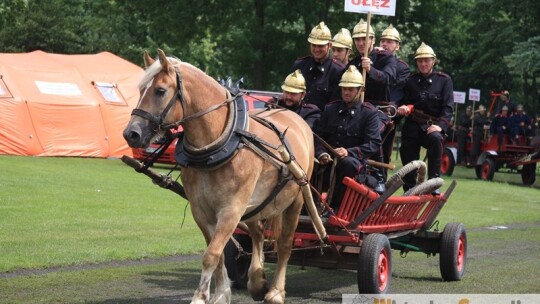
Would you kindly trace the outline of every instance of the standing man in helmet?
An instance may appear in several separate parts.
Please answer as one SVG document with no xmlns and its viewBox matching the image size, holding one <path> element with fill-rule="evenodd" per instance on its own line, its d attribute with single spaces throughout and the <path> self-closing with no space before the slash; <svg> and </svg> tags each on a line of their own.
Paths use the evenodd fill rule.
<svg viewBox="0 0 540 304">
<path fill-rule="evenodd" d="M 304 57 L 299 59 L 294 62 L 292 71 L 299 69 L 306 80 L 306 95 L 304 99 L 306 103 L 316 105 L 322 111 L 327 103 L 334 100 L 339 100 L 340 94 L 338 83 L 345 67 L 340 63 L 330 58 L 329 53 L 331 46 L 331 32 L 324 22 L 320 22 L 317 26 L 313 28 L 308 38 L 310 45 L 311 56 Z"/>
<path fill-rule="evenodd" d="M 467 167 L 471 167 L 471 164 L 476 163 L 478 156 L 480 152 L 480 148 L 481 144 L 484 139 L 484 132 L 489 129 L 489 121 L 486 115 L 486 107 L 483 105 L 479 105 L 478 110 L 474 111 L 475 112 L 473 122 L 473 141 L 471 149 L 471 162 L 467 163 Z"/>
<path fill-rule="evenodd" d="M 315 154 L 321 165 L 325 165 L 332 161 L 332 157 L 337 157 L 338 161 L 336 169 L 336 182 L 332 202 L 332 206 L 337 212 L 346 188 L 342 181 L 345 176 L 353 178 L 361 174 L 366 174 L 366 162 L 371 156 L 380 151 L 381 140 L 380 135 L 380 123 L 376 109 L 370 103 L 361 103 L 359 99 L 364 83 L 361 73 L 354 66 L 350 66 L 343 75 L 340 82 L 342 100 L 328 104 L 322 114 L 315 133 L 335 149 L 331 152 L 326 150 L 320 143 L 316 142 L 316 149 Z"/>
<path fill-rule="evenodd" d="M 342 28 L 334 37 L 332 40 L 332 55 L 333 59 L 345 65 L 347 65 L 352 52 L 352 43 L 353 43 L 351 35 L 348 29 Z"/>
<path fill-rule="evenodd" d="M 404 165 L 420 158 L 420 147 L 426 148 L 428 161 L 428 178 L 440 177 L 440 165 L 443 148 L 443 141 L 451 120 L 453 111 L 453 82 L 449 75 L 435 71 L 436 55 L 431 47 L 422 42 L 415 54 L 415 58 L 418 71 L 409 77 L 405 86 L 405 97 L 398 110 L 398 115 L 407 117 L 402 129 L 402 143 L 400 149 L 401 160 Z M 403 178 L 405 191 L 413 187 L 416 182 L 416 172 L 411 172 Z M 433 194 L 437 195 L 441 193 L 438 188 Z"/>
<path fill-rule="evenodd" d="M 457 164 L 464 165 L 468 162 L 466 154 L 466 146 L 469 141 L 469 134 L 473 116 L 472 108 L 469 104 L 466 108 L 465 112 L 461 114 L 458 118 L 457 122 L 455 125 L 456 129 L 456 133 L 458 147 L 457 154 Z"/>
<path fill-rule="evenodd" d="M 282 98 L 277 101 L 277 104 L 282 107 L 286 108 L 296 113 L 302 117 L 310 127 L 312 131 L 320 119 L 321 111 L 317 106 L 310 104 L 306 104 L 303 100 L 306 94 L 305 80 L 300 70 L 297 70 L 287 76 L 282 86 L 283 93 Z"/>
<path fill-rule="evenodd" d="M 375 34 L 373 28 L 369 26 L 369 34 L 367 31 L 367 24 L 362 18 L 354 28 L 352 36 L 359 55 L 349 62 L 349 66 L 354 65 L 360 72 L 363 68 L 366 72 L 366 80 L 364 101 L 370 103 L 376 107 L 386 107 L 391 105 L 390 85 L 395 82 L 397 61 L 396 57 L 390 52 L 383 49 L 374 49 L 375 39 Z M 377 179 L 378 183 L 376 191 L 380 193 L 385 192 L 386 170 L 379 168 L 372 175 Z M 384 113 L 379 111 L 379 115 L 381 122 L 380 131 L 384 138 L 387 128 L 392 128 L 390 118 Z M 382 149 L 372 159 L 381 162 L 385 162 L 385 157 Z M 368 46 L 368 53 L 364 55 L 366 43 Z"/>
<path fill-rule="evenodd" d="M 401 40 L 399 32 L 390 24 L 382 33 L 380 41 L 380 47 L 396 56 L 396 79 L 389 85 L 390 95 L 390 102 L 392 105 L 397 107 L 402 101 L 404 96 L 404 90 L 405 84 L 410 74 L 410 69 L 408 64 L 397 57 L 398 50 L 399 52 Z M 398 122 L 398 117 L 394 120 L 390 121 L 385 131 L 385 135 L 383 135 L 383 155 L 385 163 L 390 163 L 396 130 L 395 126 Z"/>
<path fill-rule="evenodd" d="M 390 85 L 396 81 L 396 74 L 397 58 L 390 52 L 383 49 L 374 49 L 375 35 L 372 27 L 369 28 L 369 34 L 366 32 L 367 28 L 367 24 L 362 18 L 354 28 L 352 37 L 358 53 L 356 57 L 349 62 L 349 66 L 352 65 L 356 66 L 359 71 L 366 70 L 365 101 L 372 103 L 375 106 L 384 105 L 388 105 L 391 99 L 390 94 Z M 366 44 L 368 44 L 368 54 L 364 54 Z"/>
<path fill-rule="evenodd" d="M 382 33 L 380 41 L 380 47 L 396 56 L 396 72 L 396 76 L 394 80 L 390 85 L 390 100 L 393 104 L 397 106 L 402 100 L 404 96 L 404 90 L 405 84 L 410 74 L 410 69 L 408 64 L 402 60 L 397 57 L 397 52 L 399 51 L 400 47 L 401 40 L 400 35 L 396 28 L 395 29 L 391 23 Z"/>
<path fill-rule="evenodd" d="M 507 115 L 509 116 L 513 115 L 516 110 L 516 108 L 514 104 L 510 99 L 510 95 L 509 91 L 505 90 L 504 90 L 500 96 L 500 101 L 497 107 L 495 114 L 500 114 L 502 113 L 502 109 L 505 105 L 508 109 L 508 111 Z"/>
</svg>

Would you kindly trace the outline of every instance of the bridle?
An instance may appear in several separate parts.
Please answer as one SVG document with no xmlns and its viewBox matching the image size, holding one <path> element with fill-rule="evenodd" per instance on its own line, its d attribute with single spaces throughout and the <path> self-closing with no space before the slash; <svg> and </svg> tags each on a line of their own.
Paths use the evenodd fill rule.
<svg viewBox="0 0 540 304">
<path fill-rule="evenodd" d="M 176 81 L 177 89 L 174 95 L 172 96 L 167 105 L 159 116 L 154 115 L 144 110 L 137 108 L 133 109 L 131 114 L 145 119 L 149 121 L 157 127 L 156 131 L 176 128 L 186 122 L 200 117 L 230 103 L 235 100 L 236 96 L 232 96 L 227 89 L 227 94 L 228 98 L 224 101 L 222 103 L 216 104 L 206 109 L 184 117 L 180 120 L 176 122 L 167 124 L 164 123 L 165 118 L 176 101 L 179 100 L 184 114 L 187 107 L 183 92 L 182 77 L 177 65 L 175 67 Z M 141 100 L 144 96 L 144 93 L 141 97 Z"/>
</svg>

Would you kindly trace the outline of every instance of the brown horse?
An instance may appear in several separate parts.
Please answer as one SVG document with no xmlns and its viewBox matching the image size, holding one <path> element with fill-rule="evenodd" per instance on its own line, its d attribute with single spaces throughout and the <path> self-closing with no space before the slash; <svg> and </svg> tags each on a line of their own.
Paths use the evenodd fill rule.
<svg viewBox="0 0 540 304">
<path fill-rule="evenodd" d="M 263 300 L 267 303 L 283 303 L 285 298 L 285 274 L 300 211 L 304 200 L 299 186 L 300 182 L 290 178 L 291 174 L 276 151 L 277 147 L 286 147 L 306 173 L 306 180 L 310 178 L 313 168 L 313 134 L 301 117 L 290 111 L 275 109 L 246 113 L 241 94 L 235 97 L 224 87 L 196 67 L 165 55 L 163 51 L 158 50 L 158 58 L 154 60 L 145 52 L 146 73 L 140 84 L 140 100 L 123 135 L 131 147 L 147 147 L 154 138 L 173 126 L 182 125 L 184 132 L 183 139 L 177 148 L 176 158 L 181 167 L 181 179 L 192 210 L 193 217 L 203 233 L 208 246 L 202 257 L 202 272 L 200 281 L 191 303 L 231 303 L 230 283 L 224 263 L 223 251 L 234 230 L 241 221 L 246 224 L 253 242 L 253 251 L 249 273 L 248 289 L 254 300 Z M 271 219 L 279 235 L 275 235 L 278 260 L 274 277 L 271 286 L 267 284 L 263 270 L 263 224 L 266 219 Z M 215 295 L 210 299 L 210 281 L 215 273 Z"/>
</svg>

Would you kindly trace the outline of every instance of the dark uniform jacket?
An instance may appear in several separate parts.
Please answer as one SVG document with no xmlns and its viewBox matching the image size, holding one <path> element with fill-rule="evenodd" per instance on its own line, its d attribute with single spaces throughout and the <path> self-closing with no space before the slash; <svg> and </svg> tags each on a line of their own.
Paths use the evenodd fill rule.
<svg viewBox="0 0 540 304">
<path fill-rule="evenodd" d="M 486 114 L 475 113 L 474 116 L 473 127 L 474 133 L 479 132 L 484 130 L 484 126 L 489 124 L 490 123 L 486 115 Z"/>
<path fill-rule="evenodd" d="M 405 88 L 405 97 L 401 105 L 405 104 L 413 107 L 412 111 L 421 110 L 426 114 L 439 119 L 438 124 L 446 135 L 452 116 L 454 103 L 453 98 L 453 84 L 450 76 L 444 73 L 434 71 L 429 76 L 425 77 L 418 72 L 411 74 L 406 83 Z M 424 132 L 429 126 L 426 122 L 419 125 Z M 411 115 L 415 113 L 413 113 L 407 117 L 406 123 L 412 123 Z"/>
<path fill-rule="evenodd" d="M 390 88 L 391 85 L 396 82 L 397 58 L 390 52 L 384 50 L 376 49 L 369 54 L 372 64 L 370 71 L 366 76 L 365 86 L 366 90 L 364 96 L 364 100 L 376 105 L 380 105 L 380 102 L 387 102 L 391 101 Z M 361 56 L 357 56 L 347 64 L 349 65 L 355 65 L 359 71 L 362 71 L 362 65 Z"/>
<path fill-rule="evenodd" d="M 320 118 L 321 114 L 321 110 L 316 106 L 312 104 L 306 104 L 305 102 L 301 102 L 298 106 L 294 108 L 286 107 L 284 104 L 282 99 L 278 99 L 278 105 L 282 107 L 286 108 L 296 113 L 303 118 L 313 131 Z"/>
<path fill-rule="evenodd" d="M 460 116 L 457 123 L 457 129 L 460 131 L 468 132 L 468 131 L 471 126 L 472 122 L 472 118 L 465 112 L 460 115 Z"/>
<path fill-rule="evenodd" d="M 346 105 L 343 101 L 339 101 L 328 104 L 322 114 L 315 133 L 333 147 L 342 147 L 348 150 L 349 156 L 354 157 L 360 160 L 366 160 L 371 157 L 374 153 L 379 152 L 381 147 L 381 141 L 378 116 L 377 111 L 371 104 L 367 103 L 363 104 L 359 103 L 348 109 Z M 320 143 L 316 143 L 316 149 L 315 154 L 318 158 L 322 153 L 329 153 Z"/>
<path fill-rule="evenodd" d="M 390 100 L 393 105 L 396 106 L 403 100 L 404 94 L 404 88 L 407 80 L 410 75 L 410 70 L 409 65 L 405 62 L 399 59 L 397 59 L 396 73 L 396 77 L 394 82 L 390 84 Z"/>
<path fill-rule="evenodd" d="M 317 105 L 316 106 L 323 111 L 326 104 L 332 101 L 339 100 L 341 95 L 341 91 L 338 85 L 345 67 L 344 65 L 330 58 L 328 58 L 321 63 L 317 62 L 310 56 L 295 60 L 292 70 L 300 69 L 300 70 L 306 81 L 306 95 L 304 99 L 305 103 Z"/>
<path fill-rule="evenodd" d="M 505 126 L 505 130 L 508 129 L 509 123 L 509 118 L 508 116 L 504 116 L 501 114 L 496 114 L 494 118 L 492 120 L 490 127 L 490 134 L 494 134 L 503 129 L 501 128 Z"/>
</svg>

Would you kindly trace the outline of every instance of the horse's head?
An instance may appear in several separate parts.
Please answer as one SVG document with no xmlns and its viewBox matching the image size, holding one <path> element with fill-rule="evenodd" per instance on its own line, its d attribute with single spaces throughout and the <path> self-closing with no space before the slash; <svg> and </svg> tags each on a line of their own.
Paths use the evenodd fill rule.
<svg viewBox="0 0 540 304">
<path fill-rule="evenodd" d="M 158 49 L 158 60 L 155 60 L 149 56 L 147 52 L 144 53 L 144 59 L 146 71 L 144 76 L 139 84 L 140 94 L 140 99 L 137 107 L 133 110 L 131 118 L 128 125 L 124 131 L 123 135 L 129 146 L 134 148 L 147 147 L 155 136 L 162 135 L 168 129 L 175 126 L 182 116 L 182 106 L 179 104 L 183 97 L 181 92 L 182 86 L 179 72 L 174 64 L 180 64 L 179 60 L 172 58 L 168 58 L 163 51 Z"/>
</svg>

